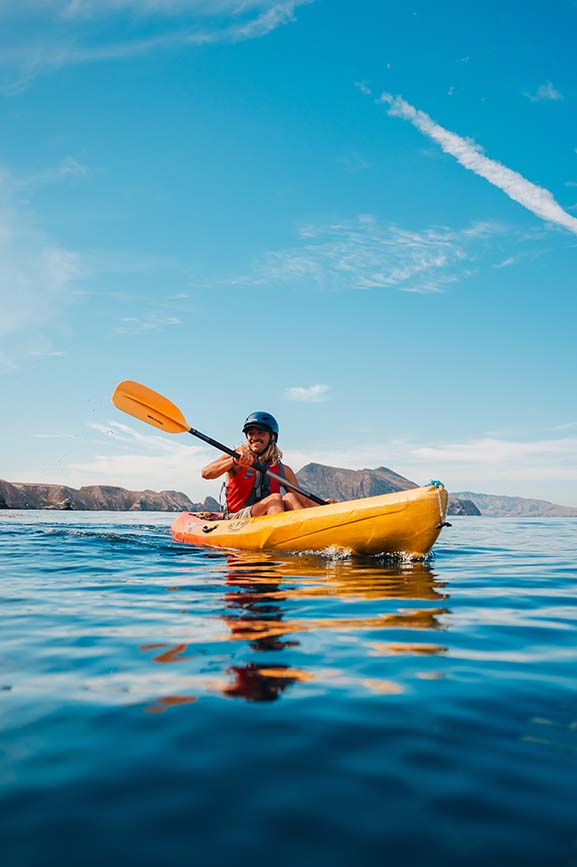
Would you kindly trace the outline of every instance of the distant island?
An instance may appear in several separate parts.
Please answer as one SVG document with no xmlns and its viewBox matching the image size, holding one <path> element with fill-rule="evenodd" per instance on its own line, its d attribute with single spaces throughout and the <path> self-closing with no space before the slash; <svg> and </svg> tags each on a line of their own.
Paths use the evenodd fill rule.
<svg viewBox="0 0 577 867">
<path fill-rule="evenodd" d="M 297 473 L 298 480 L 304 488 L 317 492 L 322 492 L 322 496 L 330 497 L 341 501 L 386 494 L 418 487 L 417 483 L 406 478 L 385 467 L 373 469 L 354 470 L 332 467 L 310 462 Z M 480 511 L 472 501 L 450 496 L 448 514 L 453 515 L 481 515 Z"/>
<path fill-rule="evenodd" d="M 483 515 L 497 517 L 515 516 L 522 517 L 573 517 L 577 516 L 577 508 L 562 506 L 538 499 L 504 496 L 499 496 L 470 492 L 458 492 L 454 497 L 470 499 L 480 510 Z"/>
<path fill-rule="evenodd" d="M 207 497 L 203 503 L 194 503 L 183 493 L 175 491 L 131 491 L 119 487 L 95 485 L 75 489 L 67 486 L 46 484 L 12 483 L 0 479 L 0 509 L 33 509 L 95 511 L 157 511 L 170 512 L 219 510 L 219 504 L 213 497 Z"/>
<path fill-rule="evenodd" d="M 375 469 L 352 470 L 309 463 L 298 472 L 298 478 L 303 487 L 322 492 L 326 496 L 341 500 L 378 495 L 418 487 L 417 483 L 404 477 L 385 467 L 379 467 Z M 540 517 L 577 517 L 577 508 L 561 506 L 542 500 L 474 493 L 469 491 L 450 493 L 448 515 L 477 515 L 500 517 L 521 517 L 525 516 Z"/>
<path fill-rule="evenodd" d="M 17 483 L 0 480 L 0 509 L 21 509 L 99 511 L 160 511 L 164 512 L 197 511 L 220 511 L 219 503 L 209 495 L 202 503 L 195 503 L 186 494 L 176 491 L 131 491 L 119 487 L 98 485 L 86 486 L 77 489 L 62 485 Z M 298 481 L 304 488 L 340 501 L 391 493 L 418 487 L 416 483 L 385 467 L 371 469 L 353 470 L 310 463 L 297 472 Z M 450 494 L 448 515 L 511 517 L 577 517 L 577 509 L 553 504 L 544 500 L 492 495 L 466 491 Z"/>
</svg>

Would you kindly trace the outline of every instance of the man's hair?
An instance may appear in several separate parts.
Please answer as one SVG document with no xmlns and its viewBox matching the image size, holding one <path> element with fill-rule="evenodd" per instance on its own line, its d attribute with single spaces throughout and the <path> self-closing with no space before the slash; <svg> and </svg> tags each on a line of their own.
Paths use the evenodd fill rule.
<svg viewBox="0 0 577 867">
<path fill-rule="evenodd" d="M 277 443 L 272 440 L 268 448 L 264 454 L 261 459 L 270 462 L 271 465 L 277 464 L 281 461 L 283 456 L 282 451 L 278 447 Z"/>
</svg>

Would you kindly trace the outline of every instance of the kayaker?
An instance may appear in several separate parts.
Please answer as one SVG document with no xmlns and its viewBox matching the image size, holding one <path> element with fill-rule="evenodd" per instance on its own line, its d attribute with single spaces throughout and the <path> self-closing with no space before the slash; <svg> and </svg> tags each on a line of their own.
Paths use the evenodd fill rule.
<svg viewBox="0 0 577 867">
<path fill-rule="evenodd" d="M 313 507 L 317 504 L 297 492 L 287 488 L 282 492 L 280 482 L 253 468 L 254 461 L 267 465 L 268 469 L 290 482 L 299 484 L 292 469 L 282 462 L 282 454 L 277 444 L 279 429 L 278 422 L 269 412 L 255 411 L 248 416 L 242 428 L 247 441 L 235 449 L 239 455 L 238 460 L 226 455 L 208 464 L 201 473 L 203 479 L 212 480 L 226 474 L 226 518 L 242 518 L 279 513 L 290 510 Z"/>
</svg>

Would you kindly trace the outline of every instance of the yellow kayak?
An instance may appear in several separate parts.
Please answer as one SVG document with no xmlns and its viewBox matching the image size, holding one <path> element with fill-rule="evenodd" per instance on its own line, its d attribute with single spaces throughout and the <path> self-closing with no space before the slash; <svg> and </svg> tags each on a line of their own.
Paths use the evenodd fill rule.
<svg viewBox="0 0 577 867">
<path fill-rule="evenodd" d="M 448 498 L 446 489 L 438 482 L 423 487 L 372 497 L 251 518 L 227 520 L 218 517 L 217 513 L 182 513 L 172 524 L 172 534 L 175 541 L 217 548 L 253 550 L 271 550 L 301 552 L 322 552 L 328 549 L 359 555 L 383 554 L 422 558 L 428 554 L 436 540 L 445 521 Z"/>
</svg>

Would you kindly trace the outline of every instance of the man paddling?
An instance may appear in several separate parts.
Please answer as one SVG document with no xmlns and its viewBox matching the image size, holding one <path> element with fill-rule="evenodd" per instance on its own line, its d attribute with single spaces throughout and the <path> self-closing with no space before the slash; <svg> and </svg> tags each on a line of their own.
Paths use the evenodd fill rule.
<svg viewBox="0 0 577 867">
<path fill-rule="evenodd" d="M 253 467 L 255 462 L 265 466 L 272 472 L 291 483 L 298 485 L 293 469 L 282 463 L 282 454 L 277 445 L 279 427 L 275 418 L 269 413 L 257 410 L 248 416 L 242 428 L 247 442 L 237 448 L 238 458 L 224 456 L 208 464 L 201 473 L 203 479 L 212 480 L 226 474 L 226 518 L 242 518 L 279 513 L 290 510 L 312 507 L 317 504 L 303 495 L 289 489 L 282 488 L 282 483 Z"/>
</svg>

